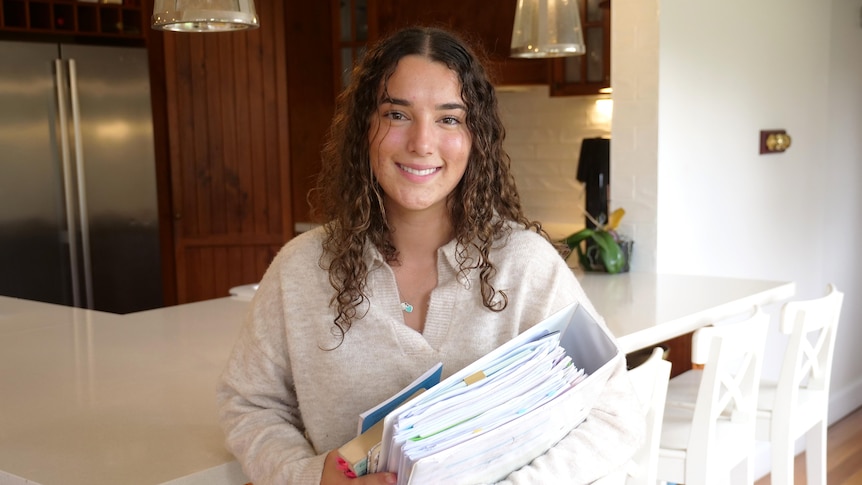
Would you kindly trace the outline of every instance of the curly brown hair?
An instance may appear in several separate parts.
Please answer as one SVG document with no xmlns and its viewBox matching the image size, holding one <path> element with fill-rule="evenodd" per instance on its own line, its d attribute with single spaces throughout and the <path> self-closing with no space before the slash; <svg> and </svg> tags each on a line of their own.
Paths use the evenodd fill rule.
<svg viewBox="0 0 862 485">
<path fill-rule="evenodd" d="M 503 147 L 505 132 L 499 113 L 495 90 L 480 59 L 461 37 L 443 29 L 427 27 L 411 27 L 399 31 L 373 45 L 353 70 L 350 84 L 338 97 L 336 110 L 322 154 L 322 167 L 311 200 L 315 215 L 328 222 L 321 267 L 328 269 L 330 283 L 337 292 L 332 300 L 338 312 L 334 322 L 343 335 L 357 317 L 357 309 L 366 299 L 365 287 L 368 270 L 363 258 L 366 243 L 374 244 L 389 263 L 398 261 L 398 253 L 391 241 L 380 188 L 371 170 L 369 133 L 372 116 L 378 108 L 380 94 L 402 58 L 409 55 L 418 55 L 444 64 L 459 76 L 462 98 L 467 108 L 466 123 L 472 141 L 468 164 L 464 175 L 449 197 L 450 216 L 457 245 L 457 257 L 460 272 L 476 269 L 480 271 L 481 293 L 484 306 L 494 311 L 502 311 L 509 303 L 505 292 L 495 289 L 491 281 L 497 270 L 488 258 L 492 244 L 509 233 L 512 221 L 546 236 L 539 223 L 528 219 L 523 212 L 510 166 L 511 162 Z"/>
</svg>

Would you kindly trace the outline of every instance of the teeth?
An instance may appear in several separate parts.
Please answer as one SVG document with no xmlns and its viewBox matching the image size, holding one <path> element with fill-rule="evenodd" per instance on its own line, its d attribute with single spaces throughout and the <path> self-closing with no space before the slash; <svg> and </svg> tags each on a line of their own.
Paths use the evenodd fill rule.
<svg viewBox="0 0 862 485">
<path fill-rule="evenodd" d="M 429 175 L 433 173 L 438 169 L 434 168 L 430 168 L 421 170 L 417 170 L 406 166 L 400 165 L 401 169 L 408 173 L 413 174 L 418 176 L 422 176 Z"/>
</svg>

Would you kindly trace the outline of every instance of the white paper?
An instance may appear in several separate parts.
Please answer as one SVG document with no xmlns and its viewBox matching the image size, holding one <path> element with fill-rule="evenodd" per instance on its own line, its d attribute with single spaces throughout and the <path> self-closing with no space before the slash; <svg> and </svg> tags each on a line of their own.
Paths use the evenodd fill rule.
<svg viewBox="0 0 862 485">
<path fill-rule="evenodd" d="M 384 419 L 384 432 L 378 470 L 398 472 L 399 484 L 456 483 L 497 481 L 545 452 L 585 419 L 620 353 L 604 327 L 577 304 L 573 304 L 523 333 L 445 380 L 412 401 L 396 409 Z M 488 376 L 474 384 L 466 385 L 464 379 L 482 369 Z M 535 341 L 542 338 L 551 341 L 550 349 Z M 558 339 L 564 351 L 552 353 Z M 418 432 L 423 438 L 414 440 Z"/>
</svg>

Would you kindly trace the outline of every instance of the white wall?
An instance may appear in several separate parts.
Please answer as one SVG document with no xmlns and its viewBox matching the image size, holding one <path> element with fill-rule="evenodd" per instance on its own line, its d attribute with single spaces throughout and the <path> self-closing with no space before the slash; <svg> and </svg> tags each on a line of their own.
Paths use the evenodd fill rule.
<svg viewBox="0 0 862 485">
<path fill-rule="evenodd" d="M 620 230 L 635 241 L 631 266 L 633 271 L 655 272 L 657 263 L 658 184 L 659 36 L 659 12 L 657 0 L 614 0 L 612 15 L 612 64 L 611 69 L 614 104 L 614 118 L 612 126 L 611 161 L 611 196 L 617 205 L 627 210 Z"/>
<path fill-rule="evenodd" d="M 810 287 L 808 281 L 821 265 L 817 253 L 822 240 L 816 229 L 825 210 L 819 176 L 825 165 L 829 47 L 829 15 L 822 2 L 783 0 L 700 2 L 668 0 L 661 2 L 659 78 L 659 167 L 657 269 L 664 272 L 692 272 L 717 275 L 796 279 L 804 292 L 822 289 L 819 282 Z M 758 155 L 759 130 L 784 127 L 793 138 L 792 148 L 783 154 Z"/>
<path fill-rule="evenodd" d="M 831 13 L 828 82 L 824 101 L 827 105 L 826 146 L 821 160 L 825 163 L 813 174 L 821 188 L 819 195 L 823 210 L 819 236 L 821 240 L 817 257 L 820 268 L 819 281 L 832 280 L 845 291 L 845 296 L 840 329 L 836 346 L 836 363 L 833 367 L 833 382 L 830 411 L 834 418 L 845 415 L 862 403 L 862 359 L 859 352 L 859 345 L 862 341 L 862 301 L 858 298 L 862 290 L 862 193 L 862 91 L 862 0 L 833 0 Z"/>
<path fill-rule="evenodd" d="M 857 349 L 862 337 L 862 200 L 862 0 L 779 0 L 704 2 L 680 0 L 615 0 L 612 12 L 612 84 L 614 88 L 611 159 L 611 206 L 627 209 L 621 230 L 635 239 L 632 271 L 696 274 L 796 281 L 798 299 L 820 296 L 830 281 L 846 293 L 833 370 L 829 422 L 834 422 L 862 404 L 862 357 Z M 555 225 L 583 225 L 578 206 L 584 203 L 580 184 L 574 180 L 581 139 L 608 134 L 607 120 L 595 109 L 595 98 L 549 98 L 545 87 L 500 92 L 500 102 L 508 135 L 507 144 L 527 215 Z M 777 304 L 765 308 L 773 317 L 764 370 L 765 377 L 777 378 L 786 339 L 777 333 Z M 781 154 L 759 155 L 759 130 L 785 128 L 794 140 L 789 150 Z"/>
<path fill-rule="evenodd" d="M 828 2 L 785 0 L 698 2 L 684 0 L 615 0 L 613 58 L 615 113 L 612 134 L 612 198 L 627 199 L 639 218 L 653 217 L 657 224 L 654 240 L 645 231 L 636 238 L 635 262 L 641 270 L 797 281 L 798 298 L 820 296 L 828 282 L 835 282 L 846 294 L 835 357 L 829 418 L 832 423 L 862 404 L 862 360 L 856 347 L 862 340 L 862 309 L 857 297 L 862 283 L 862 258 L 858 255 L 862 236 L 862 136 L 862 0 L 832 0 Z M 794 139 L 791 148 L 783 154 L 758 155 L 759 130 L 785 128 Z M 769 377 L 777 376 L 784 341 L 773 324 L 764 372 Z M 621 179 L 646 180 L 650 173 L 656 177 L 654 193 L 642 188 L 618 194 Z M 647 139 L 654 136 L 655 151 Z"/>
</svg>

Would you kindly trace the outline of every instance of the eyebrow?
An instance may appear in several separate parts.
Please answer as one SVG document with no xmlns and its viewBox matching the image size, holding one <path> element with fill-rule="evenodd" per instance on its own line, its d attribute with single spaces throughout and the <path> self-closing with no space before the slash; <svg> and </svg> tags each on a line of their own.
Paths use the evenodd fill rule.
<svg viewBox="0 0 862 485">
<path fill-rule="evenodd" d="M 449 103 L 445 103 L 434 106 L 438 110 L 460 110 L 467 111 L 466 106 L 460 103 L 454 102 Z M 380 104 L 387 104 L 385 103 L 401 106 L 411 106 L 411 103 L 405 99 L 389 97 L 385 97 L 381 99 Z"/>
</svg>

